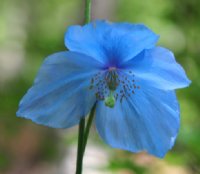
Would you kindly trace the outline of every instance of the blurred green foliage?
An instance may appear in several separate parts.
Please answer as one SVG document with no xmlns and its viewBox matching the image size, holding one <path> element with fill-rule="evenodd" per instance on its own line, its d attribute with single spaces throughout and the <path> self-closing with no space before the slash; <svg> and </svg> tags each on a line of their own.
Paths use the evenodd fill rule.
<svg viewBox="0 0 200 174">
<path fill-rule="evenodd" d="M 33 127 L 30 132 L 30 136 L 33 134 L 40 145 L 36 145 L 30 150 L 35 150 L 36 155 L 25 152 L 25 156 L 28 154 L 34 156 L 31 158 L 42 160 L 56 159 L 57 157 L 59 138 L 54 130 L 33 125 L 30 121 L 20 119 L 15 117 L 15 113 L 20 99 L 31 85 L 39 67 L 45 56 L 58 51 L 65 50 L 63 42 L 63 37 L 67 26 L 77 23 L 81 24 L 83 20 L 83 2 L 80 0 L 35 0 L 31 1 L 23 0 L 0 0 L 0 85 L 0 172 L 9 168 L 18 160 L 17 151 L 14 147 L 13 143 L 19 143 L 18 147 L 21 147 L 19 141 L 26 142 L 30 137 L 22 133 L 27 126 Z M 141 1 L 131 0 L 117 0 L 113 2 L 114 14 L 107 17 L 114 21 L 123 21 L 143 23 L 147 25 L 160 35 L 159 45 L 170 48 L 175 54 L 178 62 L 183 66 L 192 82 L 192 85 L 186 89 L 179 90 L 177 94 L 180 102 L 181 110 L 181 127 L 177 142 L 173 150 L 166 156 L 166 160 L 170 163 L 184 166 L 189 169 L 192 173 L 196 174 L 200 173 L 200 119 L 199 115 L 200 111 L 200 92 L 199 94 L 200 86 L 199 78 L 200 72 L 200 61 L 199 57 L 200 53 L 200 0 L 170 0 L 166 1 L 160 0 L 145 0 Z M 110 162 L 109 168 L 116 170 L 120 168 L 127 168 L 140 174 L 147 173 L 146 169 L 136 165 L 132 160 L 124 159 L 115 160 L 117 155 L 114 155 Z M 106 4 L 106 1 L 101 2 Z M 7 66 L 3 67 L 4 63 Z M 21 136 L 26 139 L 20 138 Z"/>
</svg>

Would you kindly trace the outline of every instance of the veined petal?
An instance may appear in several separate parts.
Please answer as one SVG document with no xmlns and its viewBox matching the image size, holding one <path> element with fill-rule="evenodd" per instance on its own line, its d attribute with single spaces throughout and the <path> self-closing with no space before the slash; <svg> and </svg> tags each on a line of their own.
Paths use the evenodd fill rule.
<svg viewBox="0 0 200 174">
<path fill-rule="evenodd" d="M 133 72 L 136 77 L 147 84 L 156 88 L 167 90 L 171 90 L 179 88 L 181 88 L 189 86 L 190 82 L 190 81 L 187 77 L 184 70 L 176 61 L 172 52 L 167 49 L 160 47 L 155 47 L 155 48 L 143 51 L 142 53 L 121 65 L 121 68 L 128 69 L 132 69 Z"/>
<path fill-rule="evenodd" d="M 75 51 L 80 52 L 93 57 L 97 59 L 98 61 L 103 62 L 108 65 L 118 64 L 118 62 L 122 62 L 130 59 L 145 49 L 152 48 L 156 43 L 159 37 L 148 28 L 144 25 L 140 24 L 116 23 L 111 23 L 107 21 L 98 20 L 83 26 L 73 26 L 68 29 L 65 36 L 65 43 L 66 47 L 70 49 L 71 51 Z"/>
<path fill-rule="evenodd" d="M 163 91 L 155 89 L 149 87 L 146 91 L 142 90 L 137 91 L 133 97 L 125 99 L 121 102 L 118 100 L 114 108 L 113 109 L 105 106 L 104 102 L 100 102 L 97 107 L 96 116 L 96 125 L 98 132 L 104 141 L 113 147 L 122 149 L 134 152 L 146 151 L 149 153 L 158 157 L 163 157 L 169 149 L 171 149 L 174 144 L 179 128 L 179 106 L 174 91 Z"/>
<path fill-rule="evenodd" d="M 56 128 L 67 128 L 79 123 L 80 118 L 86 116 L 90 110 L 94 103 L 96 99 L 94 93 L 89 89 L 91 77 L 103 66 L 92 58 L 82 54 L 73 52 L 69 52 L 65 51 L 54 54 L 46 58 L 36 78 L 34 84 L 28 91 L 21 101 L 17 115 L 18 116 L 30 119 L 36 123 Z"/>
</svg>

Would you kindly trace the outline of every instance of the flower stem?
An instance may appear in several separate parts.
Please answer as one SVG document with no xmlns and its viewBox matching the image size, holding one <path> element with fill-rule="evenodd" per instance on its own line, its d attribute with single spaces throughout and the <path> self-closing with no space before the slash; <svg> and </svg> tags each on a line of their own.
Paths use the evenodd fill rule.
<svg viewBox="0 0 200 174">
<path fill-rule="evenodd" d="M 96 104 L 96 102 L 91 110 L 88 121 L 86 127 L 84 135 L 83 145 L 82 148 L 83 146 L 82 151 L 82 155 L 84 155 L 85 150 L 87 143 L 87 141 L 89 134 L 93 119 L 95 114 L 94 115 L 95 112 Z"/>
<path fill-rule="evenodd" d="M 82 154 L 83 144 L 84 134 L 85 122 L 85 118 L 82 118 L 79 125 L 79 129 L 78 142 L 77 157 L 76 170 L 76 174 L 80 174 L 82 173 L 82 169 L 83 155 L 82 156 L 83 152 Z"/>
<path fill-rule="evenodd" d="M 76 170 L 76 174 L 81 174 L 82 172 L 82 168 L 83 158 L 85 150 L 87 143 L 88 138 L 90 130 L 94 116 L 96 105 L 96 103 L 95 103 L 91 110 L 88 121 L 86 127 L 85 126 L 85 118 L 82 118 L 79 125 L 79 133 L 78 142 L 77 159 Z"/>
<path fill-rule="evenodd" d="M 93 0 L 85 0 L 86 4 L 85 5 L 85 22 L 86 24 L 90 22 L 91 18 L 91 1 Z"/>
<path fill-rule="evenodd" d="M 81 118 L 79 125 L 78 145 L 77 152 L 77 157 L 76 170 L 76 174 L 82 174 L 82 166 L 84 153 L 87 142 L 88 137 L 89 133 L 89 132 L 94 115 L 95 108 L 96 104 L 95 104 L 91 111 L 88 122 L 86 128 L 86 132 L 85 129 L 85 117 Z M 86 24 L 90 22 L 91 16 L 91 1 L 93 0 L 85 0 L 86 4 L 85 5 L 85 22 Z"/>
</svg>

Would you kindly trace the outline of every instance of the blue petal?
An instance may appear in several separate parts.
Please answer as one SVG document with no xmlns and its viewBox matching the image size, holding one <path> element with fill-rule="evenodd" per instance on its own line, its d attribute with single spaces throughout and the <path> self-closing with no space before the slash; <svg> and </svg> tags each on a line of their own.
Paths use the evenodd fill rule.
<svg viewBox="0 0 200 174">
<path fill-rule="evenodd" d="M 88 24 L 84 26 L 74 26 L 70 27 L 66 33 L 65 38 L 65 46 L 70 49 L 68 50 L 80 52 L 93 57 L 97 59 L 98 61 L 103 62 L 110 65 L 117 64 L 119 60 L 121 63 L 121 61 L 130 59 L 145 49 L 152 48 L 158 40 L 158 36 L 145 26 L 141 24 L 117 23 L 111 23 L 107 21 L 98 20 Z"/>
<path fill-rule="evenodd" d="M 149 87 L 144 90 L 140 90 L 135 93 L 133 97 L 129 98 L 123 100 L 122 103 L 118 100 L 114 108 L 109 108 L 105 106 L 103 102 L 100 102 L 97 107 L 96 116 L 96 125 L 98 132 L 104 141 L 113 147 L 122 149 L 134 152 L 146 151 L 149 153 L 158 157 L 163 157 L 169 149 L 171 149 L 174 144 L 179 128 L 179 107 L 174 91 L 163 91 L 155 89 Z"/>
<path fill-rule="evenodd" d="M 172 52 L 167 49 L 160 47 L 155 47 L 155 48 L 147 50 L 144 51 L 137 56 L 121 65 L 121 68 L 128 69 L 132 69 L 133 72 L 136 77 L 142 81 L 147 83 L 147 84 L 156 88 L 167 90 L 171 90 L 179 88 L 187 87 L 191 83 L 189 79 L 187 77 L 184 70 L 176 61 L 174 56 Z"/>
<path fill-rule="evenodd" d="M 91 77 L 103 66 L 92 58 L 79 53 L 71 52 L 65 52 L 61 52 L 51 55 L 47 57 L 42 66 L 38 74 L 34 84 L 28 91 L 21 101 L 17 115 L 18 116 L 30 119 L 36 123 L 56 128 L 67 128 L 79 123 L 80 118 L 87 115 L 93 105 L 95 101 L 95 97 L 94 93 L 89 89 Z"/>
</svg>

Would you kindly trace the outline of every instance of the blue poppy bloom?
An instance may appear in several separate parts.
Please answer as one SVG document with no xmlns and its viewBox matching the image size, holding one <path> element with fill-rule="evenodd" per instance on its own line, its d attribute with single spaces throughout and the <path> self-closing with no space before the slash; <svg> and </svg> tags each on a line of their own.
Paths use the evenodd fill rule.
<svg viewBox="0 0 200 174">
<path fill-rule="evenodd" d="M 28 91 L 21 101 L 17 115 L 31 120 L 37 123 L 55 128 L 68 128 L 73 126 L 79 124 L 80 119 L 88 114 L 95 103 L 97 103 L 96 110 L 95 124 L 99 134 L 104 141 L 113 147 L 135 152 L 145 151 L 158 157 L 163 157 L 166 153 L 174 144 L 179 129 L 180 119 L 179 117 L 180 113 L 178 102 L 176 98 L 175 89 L 187 87 L 190 83 L 183 69 L 175 60 L 173 53 L 166 48 L 155 46 L 159 37 L 144 25 L 140 24 L 118 23 L 111 23 L 107 21 L 95 21 L 83 26 L 71 26 L 66 33 L 65 38 L 65 44 L 69 51 L 58 52 L 46 58 L 38 73 L 33 85 Z"/>
</svg>

